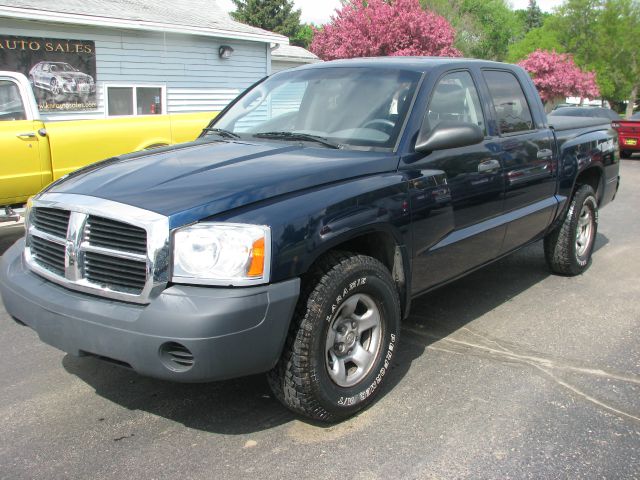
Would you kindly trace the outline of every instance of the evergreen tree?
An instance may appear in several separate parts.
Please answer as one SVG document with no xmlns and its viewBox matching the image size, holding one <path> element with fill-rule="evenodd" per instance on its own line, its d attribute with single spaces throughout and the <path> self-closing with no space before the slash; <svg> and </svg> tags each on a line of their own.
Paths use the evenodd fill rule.
<svg viewBox="0 0 640 480">
<path fill-rule="evenodd" d="M 236 7 L 236 11 L 231 13 L 232 17 L 237 21 L 293 38 L 297 36 L 301 27 L 300 21 L 301 11 L 294 8 L 293 0 L 232 0 Z"/>
<path fill-rule="evenodd" d="M 544 19 L 543 14 L 536 1 L 537 0 L 529 0 L 529 4 L 526 11 L 525 22 L 525 33 L 533 29 L 541 27 Z"/>
</svg>

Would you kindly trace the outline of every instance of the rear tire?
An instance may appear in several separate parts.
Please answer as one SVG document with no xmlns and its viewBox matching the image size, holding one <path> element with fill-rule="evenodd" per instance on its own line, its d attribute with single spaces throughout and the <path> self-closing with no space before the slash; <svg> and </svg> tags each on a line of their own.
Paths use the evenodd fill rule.
<svg viewBox="0 0 640 480">
<path fill-rule="evenodd" d="M 268 375 L 269 384 L 275 396 L 288 408 L 297 413 L 318 421 L 333 422 L 349 417 L 369 405 L 380 392 L 382 382 L 388 378 L 391 360 L 396 350 L 400 320 L 400 304 L 397 290 L 389 272 L 382 263 L 371 257 L 344 252 L 331 252 L 318 262 L 306 280 L 280 361 Z"/>
<path fill-rule="evenodd" d="M 629 151 L 622 150 L 620 153 L 622 159 L 627 158 L 627 159 L 632 157 L 633 152 Z"/>
<path fill-rule="evenodd" d="M 545 258 L 550 269 L 555 273 L 572 276 L 578 275 L 584 272 L 589 266 L 597 232 L 598 210 L 596 195 L 592 187 L 588 185 L 580 185 L 574 194 L 563 222 L 546 236 L 544 240 Z"/>
</svg>

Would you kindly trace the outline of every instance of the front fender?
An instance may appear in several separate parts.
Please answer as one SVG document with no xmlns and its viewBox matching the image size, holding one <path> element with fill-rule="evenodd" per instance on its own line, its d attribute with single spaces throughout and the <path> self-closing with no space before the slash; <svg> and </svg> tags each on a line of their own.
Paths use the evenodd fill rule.
<svg viewBox="0 0 640 480">
<path fill-rule="evenodd" d="M 322 254 L 362 235 L 378 232 L 390 235 L 398 246 L 408 246 L 410 242 L 410 218 L 407 182 L 402 173 L 395 172 L 358 178 L 291 194 L 215 216 L 212 220 L 271 225 L 272 232 L 272 282 L 277 282 L 304 274 Z M 409 247 L 402 252 L 412 251 Z M 406 258 L 404 264 L 410 264 Z"/>
</svg>

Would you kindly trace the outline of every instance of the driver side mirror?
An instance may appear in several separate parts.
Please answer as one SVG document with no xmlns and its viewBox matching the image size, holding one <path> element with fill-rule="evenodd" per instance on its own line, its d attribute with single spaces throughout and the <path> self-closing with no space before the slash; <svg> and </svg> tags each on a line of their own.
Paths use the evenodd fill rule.
<svg viewBox="0 0 640 480">
<path fill-rule="evenodd" d="M 442 150 L 473 145 L 480 143 L 484 140 L 484 133 L 480 127 L 474 124 L 465 122 L 443 121 L 434 128 L 430 130 L 427 122 L 423 123 L 416 142 L 415 149 L 417 152 L 430 153 L 436 150 Z"/>
</svg>

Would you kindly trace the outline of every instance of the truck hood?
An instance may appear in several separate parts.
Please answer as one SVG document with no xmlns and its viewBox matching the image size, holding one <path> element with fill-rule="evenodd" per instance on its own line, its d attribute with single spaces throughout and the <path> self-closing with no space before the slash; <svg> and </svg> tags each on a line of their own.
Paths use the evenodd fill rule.
<svg viewBox="0 0 640 480">
<path fill-rule="evenodd" d="M 134 154 L 111 159 L 85 168 L 54 184 L 48 191 L 58 193 L 70 193 L 98 197 L 138 207 L 171 217 L 170 223 L 172 228 L 203 219 L 222 212 L 278 196 L 356 177 L 395 170 L 398 158 L 389 153 L 337 150 L 278 142 L 249 142 L 200 140 L 154 153 Z"/>
</svg>

